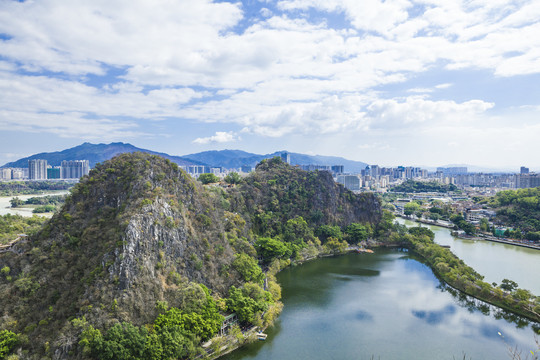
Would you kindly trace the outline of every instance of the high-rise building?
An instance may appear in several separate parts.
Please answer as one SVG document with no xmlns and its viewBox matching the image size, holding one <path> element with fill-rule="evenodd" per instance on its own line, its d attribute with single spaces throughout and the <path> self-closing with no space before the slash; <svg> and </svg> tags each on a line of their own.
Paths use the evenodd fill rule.
<svg viewBox="0 0 540 360">
<path fill-rule="evenodd" d="M 515 183 L 515 187 L 518 188 L 527 188 L 540 187 L 540 174 L 532 173 L 528 174 L 522 174 L 516 175 Z"/>
<path fill-rule="evenodd" d="M 370 175 L 373 177 L 377 178 L 380 174 L 380 167 L 377 165 L 371 165 L 370 168 Z"/>
<path fill-rule="evenodd" d="M 24 171 L 29 169 L 17 168 L 13 168 L 12 171 L 12 179 L 17 180 L 21 179 L 28 178 L 28 172 Z"/>
<path fill-rule="evenodd" d="M 529 174 L 529 168 L 522 166 L 520 169 L 520 174 Z"/>
<path fill-rule="evenodd" d="M 12 178 L 12 169 L 10 168 L 4 168 L 0 169 L 0 179 L 5 180 L 11 180 Z"/>
<path fill-rule="evenodd" d="M 347 189 L 352 190 L 360 190 L 362 184 L 360 178 L 356 175 L 338 175 L 337 178 L 337 182 L 343 184 Z"/>
<path fill-rule="evenodd" d="M 47 178 L 47 160 L 41 159 L 34 159 L 28 161 L 29 165 L 28 167 L 29 171 L 29 179 L 32 180 L 46 180 Z"/>
<path fill-rule="evenodd" d="M 61 168 L 60 166 L 56 166 L 54 167 L 48 166 L 47 169 L 47 179 L 60 179 L 61 177 Z"/>
<path fill-rule="evenodd" d="M 61 164 L 61 179 L 78 179 L 85 175 L 89 174 L 89 160 L 64 160 Z"/>
<path fill-rule="evenodd" d="M 285 162 L 289 164 L 291 163 L 290 156 L 291 155 L 287 152 L 283 152 L 281 155 L 281 159 Z"/>
<path fill-rule="evenodd" d="M 344 173 L 344 165 L 334 165 L 332 166 L 331 167 L 331 171 L 336 174 L 339 174 Z"/>
<path fill-rule="evenodd" d="M 181 168 L 189 174 L 194 177 L 198 177 L 201 174 L 205 173 L 209 173 L 211 172 L 211 168 L 207 166 L 201 165 L 188 165 L 186 166 L 180 166 Z"/>
<path fill-rule="evenodd" d="M 466 167 L 450 167 L 446 168 L 442 167 L 438 167 L 437 170 L 437 172 L 441 172 L 446 176 L 450 175 L 467 174 L 468 172 L 468 168 Z"/>
<path fill-rule="evenodd" d="M 309 171 L 331 171 L 331 167 L 327 165 L 320 165 L 314 164 L 311 164 L 307 165 L 300 165 L 300 167 L 302 170 Z"/>
</svg>

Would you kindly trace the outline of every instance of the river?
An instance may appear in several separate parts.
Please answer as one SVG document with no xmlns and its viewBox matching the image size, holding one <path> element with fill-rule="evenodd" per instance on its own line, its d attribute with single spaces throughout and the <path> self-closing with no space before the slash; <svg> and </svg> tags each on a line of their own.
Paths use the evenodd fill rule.
<svg viewBox="0 0 540 360">
<path fill-rule="evenodd" d="M 57 191 L 50 191 L 42 194 L 36 195 L 29 195 L 7 196 L 0 196 L 0 215 L 15 214 L 27 217 L 34 215 L 32 212 L 35 207 L 11 208 L 10 200 L 16 197 L 22 200 L 26 200 L 32 197 L 42 197 L 52 195 L 62 195 L 70 193 L 68 190 L 59 190 Z M 42 213 L 36 215 L 42 216 L 51 217 L 54 213 Z"/>
<path fill-rule="evenodd" d="M 540 296 L 540 256 L 540 250 L 533 249 L 483 240 L 468 240 L 455 237 L 450 234 L 450 229 L 422 224 L 420 225 L 429 228 L 435 233 L 435 242 L 442 245 L 449 245 L 452 252 L 479 273 L 485 277 L 485 281 L 490 283 L 495 282 L 499 285 L 504 278 L 517 282 L 520 287 L 529 290 L 534 294 Z M 397 221 L 408 226 L 418 226 L 418 223 L 397 217 Z"/>
</svg>

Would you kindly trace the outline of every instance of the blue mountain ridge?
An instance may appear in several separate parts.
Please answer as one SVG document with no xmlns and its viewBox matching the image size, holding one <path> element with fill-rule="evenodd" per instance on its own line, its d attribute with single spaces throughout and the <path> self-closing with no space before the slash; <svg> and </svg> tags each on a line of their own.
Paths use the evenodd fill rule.
<svg viewBox="0 0 540 360">
<path fill-rule="evenodd" d="M 279 156 L 285 151 L 279 151 L 269 154 L 262 155 L 239 150 L 231 150 L 207 151 L 181 156 L 175 156 L 136 147 L 128 143 L 116 142 L 108 144 L 94 144 L 86 142 L 75 147 L 55 152 L 46 152 L 32 155 L 6 164 L 0 167 L 18 167 L 23 168 L 28 167 L 28 160 L 35 159 L 45 159 L 52 166 L 59 166 L 62 160 L 80 160 L 85 159 L 89 160 L 91 169 L 96 164 L 110 159 L 121 153 L 130 153 L 138 151 L 161 156 L 181 165 L 207 165 L 212 167 L 239 168 L 244 165 L 254 166 L 264 159 Z M 292 165 L 344 165 L 345 172 L 359 172 L 368 165 L 364 162 L 349 160 L 341 157 L 303 154 L 289 152 Z"/>
</svg>

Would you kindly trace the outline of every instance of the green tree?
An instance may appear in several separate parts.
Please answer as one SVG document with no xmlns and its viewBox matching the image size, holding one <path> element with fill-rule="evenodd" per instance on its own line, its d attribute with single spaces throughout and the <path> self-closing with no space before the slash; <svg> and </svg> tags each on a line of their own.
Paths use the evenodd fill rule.
<svg viewBox="0 0 540 360">
<path fill-rule="evenodd" d="M 424 236 L 428 236 L 431 241 L 433 241 L 435 237 L 435 236 L 434 232 L 429 229 L 429 228 L 421 226 L 416 226 L 408 229 L 408 232 L 413 235 L 417 237 Z"/>
<path fill-rule="evenodd" d="M 480 225 L 480 230 L 484 232 L 488 232 L 489 230 L 489 221 L 485 218 L 481 218 L 480 220 L 479 227 Z"/>
<path fill-rule="evenodd" d="M 198 179 L 202 184 L 206 184 L 215 183 L 219 182 L 219 179 L 215 174 L 211 173 L 205 173 L 199 175 Z"/>
<path fill-rule="evenodd" d="M 257 313 L 261 313 L 268 309 L 267 299 L 271 298 L 270 293 L 266 292 L 256 284 L 247 285 L 250 283 L 244 285 L 244 289 L 239 289 L 233 286 L 229 290 L 229 298 L 226 299 L 226 303 L 229 310 L 236 313 L 241 322 L 255 323 Z"/>
<path fill-rule="evenodd" d="M 255 243 L 255 248 L 257 251 L 258 255 L 262 257 L 265 263 L 270 263 L 272 259 L 276 258 L 280 258 L 284 259 L 289 258 L 292 254 L 291 250 L 284 244 L 279 240 L 268 237 L 262 237 L 257 239 Z"/>
<path fill-rule="evenodd" d="M 440 215 L 438 213 L 434 212 L 430 212 L 429 215 L 429 219 L 435 221 L 436 221 L 440 219 Z"/>
<path fill-rule="evenodd" d="M 336 239 L 340 240 L 344 237 L 339 226 L 322 225 L 316 230 L 315 235 L 318 236 L 321 241 L 321 242 L 325 243 L 326 242 L 328 238 L 332 237 Z"/>
<path fill-rule="evenodd" d="M 340 241 L 336 238 L 330 237 L 324 245 L 324 247 L 328 249 L 328 251 L 333 253 L 336 254 L 341 253 L 345 251 L 348 245 L 346 241 Z"/>
<path fill-rule="evenodd" d="M 511 280 L 507 279 L 503 279 L 500 285 L 498 286 L 502 289 L 511 292 L 518 288 L 518 284 L 515 282 Z"/>
<path fill-rule="evenodd" d="M 348 236 L 347 241 L 352 244 L 357 243 L 361 241 L 363 241 L 367 239 L 369 235 L 368 229 L 364 225 L 356 223 L 352 223 L 346 227 L 345 232 Z"/>
<path fill-rule="evenodd" d="M 412 201 L 414 202 L 410 202 L 404 205 L 404 215 L 409 216 L 416 213 L 420 208 L 420 205 L 416 202 Z"/>
<path fill-rule="evenodd" d="M 10 200 L 11 206 L 13 208 L 15 208 L 21 206 L 25 204 L 25 202 L 17 197 L 15 197 Z"/>
<path fill-rule="evenodd" d="M 288 242 L 301 243 L 302 241 L 306 242 L 314 239 L 313 233 L 311 229 L 305 220 L 300 216 L 288 220 L 284 227 L 283 234 L 283 239 Z"/>
<path fill-rule="evenodd" d="M 229 184 L 238 184 L 242 182 L 242 177 L 236 172 L 231 172 L 225 176 L 224 181 Z"/>
<path fill-rule="evenodd" d="M 17 344 L 19 340 L 17 334 L 7 330 L 1 330 L 0 333 L 0 359 L 2 359 L 12 351 L 12 350 Z"/>
<path fill-rule="evenodd" d="M 264 279 L 264 275 L 256 260 L 250 256 L 244 253 L 240 253 L 242 254 L 237 254 L 235 259 L 232 264 L 235 269 L 241 274 L 244 280 L 249 282 L 251 281 L 256 282 L 261 284 Z"/>
</svg>

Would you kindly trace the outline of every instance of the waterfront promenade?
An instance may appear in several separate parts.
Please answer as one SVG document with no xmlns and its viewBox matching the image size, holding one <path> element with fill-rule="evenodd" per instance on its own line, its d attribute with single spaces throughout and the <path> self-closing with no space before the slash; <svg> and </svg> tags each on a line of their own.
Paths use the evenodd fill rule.
<svg viewBox="0 0 540 360">
<path fill-rule="evenodd" d="M 471 236 L 462 234 L 456 234 L 455 236 L 462 239 L 483 241 L 482 240 L 495 242 L 524 247 L 537 250 L 540 250 L 540 244 L 539 244 L 525 240 L 521 240 L 505 238 L 500 238 L 486 234 L 482 233 L 475 236 Z M 454 224 L 448 222 L 440 221 L 434 221 L 423 219 L 419 219 L 415 217 L 409 217 L 399 214 L 395 214 L 395 215 L 404 219 L 416 222 L 433 226 L 437 226 L 446 228 L 451 229 L 455 228 Z"/>
</svg>

